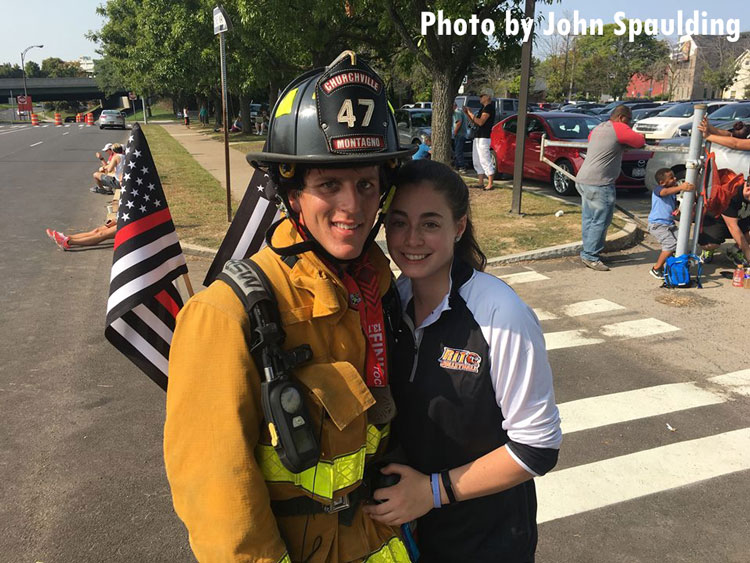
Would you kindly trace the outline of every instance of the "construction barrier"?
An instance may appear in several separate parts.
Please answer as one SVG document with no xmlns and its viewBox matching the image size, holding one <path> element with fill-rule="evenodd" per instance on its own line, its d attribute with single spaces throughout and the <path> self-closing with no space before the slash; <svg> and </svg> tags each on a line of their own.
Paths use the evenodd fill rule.
<svg viewBox="0 0 750 563">
<path fill-rule="evenodd" d="M 31 125 L 34 126 L 39 126 L 39 122 L 38 115 L 34 113 L 32 113 L 31 116 Z"/>
<path fill-rule="evenodd" d="M 87 113 L 86 115 L 85 122 L 87 126 L 93 126 L 94 124 L 94 118 L 92 113 Z"/>
<path fill-rule="evenodd" d="M 62 126 L 63 123 L 62 122 L 61 114 L 59 113 L 55 113 L 54 116 L 54 125 L 57 126 Z"/>
<path fill-rule="evenodd" d="M 75 122 L 77 123 L 81 123 L 82 119 L 82 117 L 80 113 L 77 113 L 76 115 Z"/>
</svg>

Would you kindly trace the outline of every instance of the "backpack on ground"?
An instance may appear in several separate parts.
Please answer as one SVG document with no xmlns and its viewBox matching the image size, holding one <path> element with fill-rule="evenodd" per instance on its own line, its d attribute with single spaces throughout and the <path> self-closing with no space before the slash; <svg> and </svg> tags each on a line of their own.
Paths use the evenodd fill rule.
<svg viewBox="0 0 750 563">
<path fill-rule="evenodd" d="M 699 257 L 693 254 L 684 254 L 680 256 L 670 256 L 666 261 L 664 268 L 664 287 L 671 288 L 687 288 L 692 286 L 692 281 L 690 273 L 691 261 L 697 265 L 697 274 L 695 280 L 698 288 L 702 288 L 701 280 L 702 270 L 702 262 Z"/>
<path fill-rule="evenodd" d="M 718 169 L 715 160 L 715 153 L 708 154 L 706 165 L 706 173 L 704 174 L 703 191 L 706 212 L 717 218 L 724 213 L 729 205 L 730 200 L 736 195 L 740 185 L 744 183 L 744 174 L 738 174 L 730 169 Z M 708 188 L 710 181 L 710 194 Z"/>
</svg>

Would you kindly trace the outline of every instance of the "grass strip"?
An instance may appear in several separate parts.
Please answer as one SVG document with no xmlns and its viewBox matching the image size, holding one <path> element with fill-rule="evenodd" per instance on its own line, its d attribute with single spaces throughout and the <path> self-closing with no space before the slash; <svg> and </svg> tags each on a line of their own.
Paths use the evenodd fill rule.
<svg viewBox="0 0 750 563">
<path fill-rule="evenodd" d="M 219 182 L 208 172 L 160 125 L 141 125 L 146 137 L 156 165 L 179 237 L 181 241 L 213 248 L 218 248 L 225 235 L 229 225 L 226 218 L 226 192 Z"/>
</svg>

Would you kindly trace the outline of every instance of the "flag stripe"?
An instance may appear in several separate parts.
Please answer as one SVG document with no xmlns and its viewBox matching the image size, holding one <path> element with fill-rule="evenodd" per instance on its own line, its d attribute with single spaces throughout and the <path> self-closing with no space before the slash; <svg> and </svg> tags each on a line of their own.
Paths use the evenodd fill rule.
<svg viewBox="0 0 750 563">
<path fill-rule="evenodd" d="M 130 311 L 124 314 L 120 319 L 126 324 L 156 351 L 162 357 L 168 360 L 171 341 L 172 339 L 172 331 L 167 331 L 166 340 L 155 328 L 150 326 L 145 320 L 136 313 L 137 307 Z M 163 325 L 157 318 L 156 323 Z M 146 308 L 141 305 L 140 307 Z M 154 320 L 147 317 L 150 320 Z"/>
<path fill-rule="evenodd" d="M 161 371 L 148 359 L 126 338 L 110 325 L 105 330 L 105 336 L 114 347 L 116 348 L 165 391 L 167 387 L 167 376 Z M 116 322 L 124 322 L 118 319 Z"/>
<path fill-rule="evenodd" d="M 115 240 L 115 250 L 121 244 L 133 237 L 166 222 L 171 221 L 170 209 L 166 208 L 162 210 L 143 217 L 143 218 L 118 228 Z M 120 210 L 120 214 L 128 212 L 124 210 Z"/>
<path fill-rule="evenodd" d="M 145 325 L 159 336 L 166 344 L 165 350 L 160 350 L 160 352 L 168 357 L 169 353 L 169 346 L 171 342 L 173 334 L 173 329 L 171 329 L 148 308 L 144 305 L 137 305 L 132 311 Z M 143 331 L 138 331 L 142 333 L 143 335 Z"/>
<path fill-rule="evenodd" d="M 130 253 L 118 259 L 113 263 L 110 281 L 112 281 L 120 274 L 131 267 L 145 261 L 146 258 L 155 256 L 169 246 L 175 245 L 177 252 L 181 252 L 178 236 L 174 230 L 170 230 L 167 234 L 148 244 L 139 247 L 139 251 Z"/>
<path fill-rule="evenodd" d="M 122 318 L 119 318 L 109 325 L 124 338 L 145 358 L 167 377 L 168 371 L 168 358 L 163 355 L 153 346 L 148 342 Z"/>
<path fill-rule="evenodd" d="M 169 277 L 169 281 L 182 274 L 187 272 L 184 255 L 181 253 L 171 258 L 162 264 L 157 268 L 142 275 L 128 282 L 118 289 L 112 292 L 108 300 L 107 312 L 109 316 L 111 311 L 129 297 Z"/>
<path fill-rule="evenodd" d="M 242 234 L 232 255 L 232 259 L 241 259 L 246 257 L 246 253 L 251 244 L 256 237 L 258 229 L 264 218 L 267 210 L 272 205 L 271 202 L 260 197 Z"/>
<path fill-rule="evenodd" d="M 159 225 L 153 229 L 145 232 L 122 243 L 114 251 L 113 263 L 130 254 L 138 251 L 140 247 L 151 243 L 171 232 L 175 232 L 174 224 L 170 221 Z"/>
<path fill-rule="evenodd" d="M 166 309 L 173 319 L 176 317 L 181 307 L 175 300 L 168 292 L 163 290 L 154 297 L 157 302 L 162 305 L 163 308 Z"/>
<path fill-rule="evenodd" d="M 140 262 L 135 266 L 111 281 L 110 286 L 110 290 L 112 293 L 131 282 L 147 270 L 154 270 L 174 257 L 182 255 L 179 245 L 175 244 L 164 249 L 157 254 L 146 259 Z M 153 287 L 144 295 L 142 300 L 153 296 L 160 291 L 161 287 Z M 143 288 L 130 292 L 134 294 L 138 291 L 141 291 L 147 287 L 145 285 Z M 172 275 L 168 281 L 175 279 L 178 275 Z M 148 287 L 152 286 L 149 283 Z"/>
</svg>

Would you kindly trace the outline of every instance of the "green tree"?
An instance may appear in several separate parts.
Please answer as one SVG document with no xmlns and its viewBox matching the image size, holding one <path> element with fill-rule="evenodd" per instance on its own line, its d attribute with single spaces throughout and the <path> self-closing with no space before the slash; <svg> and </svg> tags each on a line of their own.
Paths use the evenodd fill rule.
<svg viewBox="0 0 750 563">
<path fill-rule="evenodd" d="M 41 71 L 42 75 L 46 77 L 55 78 L 70 77 L 85 76 L 77 62 L 68 62 L 56 57 L 50 57 L 42 60 Z"/>
<path fill-rule="evenodd" d="M 599 94 L 608 93 L 615 97 L 623 97 L 631 77 L 637 73 L 646 74 L 657 60 L 668 57 L 669 51 L 666 43 L 646 34 L 635 36 L 634 41 L 630 42 L 627 36 L 618 36 L 614 34 L 615 24 L 606 24 L 603 29 L 603 35 L 591 35 L 581 36 L 576 39 L 577 65 L 579 91 L 595 92 Z"/>
<path fill-rule="evenodd" d="M 21 78 L 23 75 L 21 68 L 18 64 L 2 63 L 0 66 L 0 78 Z"/>
<path fill-rule="evenodd" d="M 36 62 L 32 61 L 27 61 L 25 65 L 25 73 L 28 78 L 37 78 L 46 76 L 42 72 L 40 66 Z"/>
<path fill-rule="evenodd" d="M 450 163 L 451 151 L 451 135 L 452 105 L 461 82 L 474 66 L 489 61 L 494 61 L 504 66 L 514 65 L 518 58 L 521 37 L 509 37 L 504 34 L 504 18 L 507 9 L 517 19 L 524 17 L 518 0 L 512 0 L 504 2 L 478 2 L 474 0 L 372 0 L 373 4 L 385 7 L 385 19 L 396 32 L 404 45 L 431 76 L 433 109 L 432 126 L 433 159 L 446 163 Z M 444 18 L 467 18 L 474 13 L 480 20 L 491 19 L 495 24 L 495 33 L 490 38 L 482 33 L 459 35 L 438 35 L 434 26 L 427 29 L 425 37 L 421 35 L 420 14 L 427 11 L 437 14 L 442 9 Z"/>
</svg>

